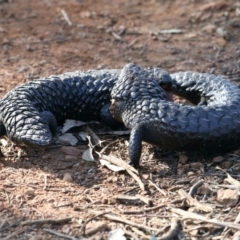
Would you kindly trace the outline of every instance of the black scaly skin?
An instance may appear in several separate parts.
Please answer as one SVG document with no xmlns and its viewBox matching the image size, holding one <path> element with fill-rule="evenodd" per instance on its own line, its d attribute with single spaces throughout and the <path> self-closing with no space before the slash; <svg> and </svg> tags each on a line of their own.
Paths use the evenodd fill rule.
<svg viewBox="0 0 240 240">
<path fill-rule="evenodd" d="M 65 119 L 88 120 L 103 120 L 108 124 L 112 126 L 116 123 L 110 117 L 109 109 L 110 103 L 110 92 L 120 73 L 120 70 L 90 70 L 88 71 L 79 71 L 40 79 L 32 81 L 17 87 L 13 90 L 6 94 L 0 102 L 0 136 L 5 135 L 19 145 L 46 146 L 52 143 L 53 136 L 56 132 L 58 124 L 62 124 Z M 156 76 L 159 73 L 158 68 L 147 69 L 152 74 L 159 80 L 159 84 L 171 81 L 168 73 L 162 70 L 160 75 Z"/>
<path fill-rule="evenodd" d="M 141 143 L 144 141 L 157 145 L 164 149 L 169 149 L 189 151 L 201 151 L 213 153 L 229 151 L 240 146 L 240 90 L 236 85 L 225 79 L 214 75 L 190 72 L 186 72 L 171 74 L 171 76 L 175 82 L 175 92 L 181 95 L 186 96 L 191 100 L 197 103 L 197 99 L 202 96 L 206 99 L 207 105 L 194 106 L 188 105 L 183 105 L 166 101 L 164 93 L 154 78 L 148 76 L 148 72 L 140 67 L 133 64 L 128 64 L 123 69 L 117 82 L 114 86 L 111 93 L 112 101 L 110 111 L 115 119 L 124 123 L 125 126 L 131 130 L 129 146 L 130 163 L 136 167 L 139 165 L 139 161 L 141 154 Z"/>
</svg>

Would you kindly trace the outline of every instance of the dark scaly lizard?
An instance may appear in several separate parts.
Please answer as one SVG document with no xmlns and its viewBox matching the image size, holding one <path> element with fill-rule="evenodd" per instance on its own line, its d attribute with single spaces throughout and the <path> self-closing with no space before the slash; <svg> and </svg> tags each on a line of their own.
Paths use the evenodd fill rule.
<svg viewBox="0 0 240 240">
<path fill-rule="evenodd" d="M 110 108 L 110 112 L 116 120 L 123 122 L 125 126 L 131 130 L 129 144 L 130 164 L 138 167 L 141 154 L 142 140 L 157 145 L 164 149 L 169 149 L 189 151 L 223 152 L 235 149 L 240 146 L 240 90 L 236 85 L 221 77 L 206 73 L 186 72 L 182 72 L 170 75 L 174 82 L 175 92 L 188 98 L 193 102 L 197 102 L 202 95 L 206 100 L 207 104 L 197 106 L 183 105 L 172 102 L 166 101 L 166 97 L 164 92 L 155 79 L 144 69 L 134 64 L 128 64 L 123 69 L 118 80 L 114 86 L 111 93 L 112 103 Z"/>
<path fill-rule="evenodd" d="M 57 126 L 63 123 L 65 119 L 87 120 L 103 120 L 107 125 L 114 126 L 116 122 L 111 117 L 109 112 L 110 100 L 110 93 L 114 84 L 118 78 L 120 70 L 106 70 L 77 71 L 35 80 L 24 84 L 17 87 L 5 95 L 0 102 L 0 136 L 5 135 L 14 142 L 20 145 L 46 146 L 52 143 L 53 137 L 57 130 Z M 150 75 L 154 75 L 159 80 L 159 84 L 171 83 L 171 79 L 166 71 L 157 68 L 148 69 Z"/>
</svg>

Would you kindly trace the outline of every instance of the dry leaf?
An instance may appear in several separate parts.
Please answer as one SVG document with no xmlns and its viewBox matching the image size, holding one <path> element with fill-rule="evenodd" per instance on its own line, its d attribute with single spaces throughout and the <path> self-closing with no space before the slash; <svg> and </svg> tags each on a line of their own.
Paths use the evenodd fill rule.
<svg viewBox="0 0 240 240">
<path fill-rule="evenodd" d="M 58 137 L 58 141 L 63 144 L 72 145 L 72 146 L 76 145 L 78 141 L 76 137 L 74 137 L 74 135 L 70 133 L 66 133 Z"/>
<path fill-rule="evenodd" d="M 112 230 L 109 234 L 109 238 L 107 239 L 112 240 L 126 240 L 125 236 L 123 235 L 125 234 L 123 230 L 124 229 L 119 228 L 117 229 Z"/>
<path fill-rule="evenodd" d="M 100 162 L 102 166 L 105 166 L 111 170 L 115 172 L 123 171 L 126 170 L 122 167 L 117 166 L 113 164 L 112 164 L 109 162 L 103 159 L 100 159 Z"/>
<path fill-rule="evenodd" d="M 90 146 L 88 149 L 84 151 L 82 155 L 82 159 L 88 161 L 95 161 L 95 160 L 92 154 L 92 149 Z"/>
</svg>

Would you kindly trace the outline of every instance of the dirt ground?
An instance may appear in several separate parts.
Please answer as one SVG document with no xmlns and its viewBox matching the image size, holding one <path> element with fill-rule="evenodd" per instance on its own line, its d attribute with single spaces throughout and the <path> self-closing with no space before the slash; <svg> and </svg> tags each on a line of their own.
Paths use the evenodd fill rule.
<svg viewBox="0 0 240 240">
<path fill-rule="evenodd" d="M 188 157 L 183 153 L 154 151 L 150 145 L 144 145 L 141 167 L 138 174 L 145 188 L 126 172 L 116 173 L 102 166 L 95 153 L 96 162 L 92 163 L 82 160 L 82 153 L 88 148 L 86 144 L 68 148 L 57 145 L 44 150 L 38 150 L 17 147 L 7 140 L 1 139 L 1 148 L 4 155 L 0 160 L 0 239 L 29 239 L 33 240 L 50 239 L 234 239 L 239 239 L 240 234 L 238 190 L 239 186 L 240 153 L 236 151 L 217 158 Z M 226 75 L 237 84 L 240 79 L 240 1 L 176 0 L 171 1 L 163 0 L 114 0 L 110 1 L 102 0 L 46 0 L 42 1 L 12 0 L 0 0 L 0 97 L 18 85 L 36 78 L 70 71 L 109 68 L 122 68 L 126 63 L 134 62 L 142 66 L 160 66 L 171 72 L 191 70 Z M 128 160 L 127 147 L 128 136 L 98 136 L 105 141 L 103 146 L 112 143 L 104 154 L 112 154 L 126 161 Z"/>
</svg>

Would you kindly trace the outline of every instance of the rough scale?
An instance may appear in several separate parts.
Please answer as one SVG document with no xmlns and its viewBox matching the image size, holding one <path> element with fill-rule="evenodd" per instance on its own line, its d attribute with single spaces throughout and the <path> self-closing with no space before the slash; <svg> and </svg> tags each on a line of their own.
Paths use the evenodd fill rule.
<svg viewBox="0 0 240 240">
<path fill-rule="evenodd" d="M 151 76 L 142 68 L 133 64 L 128 64 L 123 69 L 118 80 L 112 89 L 111 96 L 113 100 L 110 110 L 114 118 L 122 123 L 131 130 L 129 146 L 130 163 L 136 167 L 139 165 L 139 161 L 141 154 L 142 140 L 159 146 L 164 149 L 171 149 L 189 151 L 222 152 L 232 150 L 240 146 L 240 90 L 237 86 L 226 79 L 211 74 L 191 72 L 182 72 L 170 75 L 175 83 L 174 90 L 177 94 L 184 96 L 196 103 L 202 98 L 204 100 L 199 106 L 183 105 L 172 102 L 166 101 L 165 94 L 158 84 L 156 80 Z"/>
<path fill-rule="evenodd" d="M 58 125 L 63 123 L 65 119 L 90 120 L 100 120 L 104 119 L 108 125 L 115 124 L 108 113 L 110 102 L 110 92 L 119 75 L 120 70 L 108 70 L 99 70 L 79 71 L 40 79 L 32 81 L 17 87 L 13 90 L 6 94 L 0 102 L 0 136 L 7 135 L 11 140 L 20 145 L 45 146 L 51 144 Z M 154 75 L 159 80 L 159 84 L 171 82 L 171 78 L 167 72 L 159 68 L 148 69 L 150 75 Z"/>
</svg>

